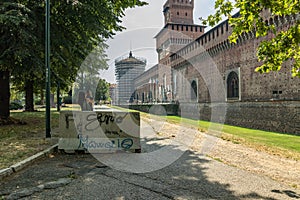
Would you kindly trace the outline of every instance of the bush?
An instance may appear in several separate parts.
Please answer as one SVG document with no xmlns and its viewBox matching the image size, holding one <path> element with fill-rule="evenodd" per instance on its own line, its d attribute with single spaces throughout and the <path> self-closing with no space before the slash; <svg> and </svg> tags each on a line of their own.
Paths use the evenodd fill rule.
<svg viewBox="0 0 300 200">
<path fill-rule="evenodd" d="M 67 96 L 63 97 L 63 103 L 66 104 L 72 104 L 72 96 Z"/>
<path fill-rule="evenodd" d="M 35 105 L 43 105 L 41 100 L 39 99 L 37 100 L 35 100 Z"/>
<path fill-rule="evenodd" d="M 12 110 L 16 110 L 23 109 L 23 106 L 19 103 L 15 102 L 11 102 L 9 106 L 9 109 Z"/>
</svg>

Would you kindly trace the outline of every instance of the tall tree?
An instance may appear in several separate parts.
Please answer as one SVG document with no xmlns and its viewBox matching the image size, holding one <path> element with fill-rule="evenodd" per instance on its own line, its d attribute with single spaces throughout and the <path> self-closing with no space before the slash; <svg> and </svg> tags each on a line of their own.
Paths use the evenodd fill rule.
<svg viewBox="0 0 300 200">
<path fill-rule="evenodd" d="M 97 45 L 81 64 L 80 69 L 77 71 L 76 82 L 78 89 L 89 89 L 96 90 L 97 85 L 99 80 L 100 73 L 100 69 L 107 69 L 108 67 L 107 60 L 107 56 L 105 53 L 105 49 L 107 45 L 103 43 L 98 45 Z"/>
<path fill-rule="evenodd" d="M 139 0 L 71 0 L 51 0 L 51 64 L 53 73 L 62 79 L 74 81 L 80 64 L 91 51 L 98 45 L 113 35 L 115 31 L 120 31 L 125 28 L 119 25 L 124 14 L 126 8 L 145 5 L 146 3 Z M 32 91 L 30 84 L 36 79 L 40 80 L 44 77 L 45 73 L 32 73 L 44 68 L 43 64 L 44 54 L 44 0 L 38 0 L 34 1 L 26 0 L 18 0 L 14 1 L 8 0 L 1 0 L 0 5 L 0 86 L 0 118 L 9 118 L 9 88 L 9 80 L 11 72 L 23 77 L 24 82 L 29 84 L 26 88 Z"/>
<path fill-rule="evenodd" d="M 230 37 L 230 42 L 236 42 L 239 36 L 250 31 L 255 31 L 256 37 L 262 37 L 273 32 L 274 36 L 271 40 L 261 42 L 257 50 L 257 56 L 259 61 L 263 61 L 263 64 L 255 70 L 261 73 L 280 70 L 283 63 L 289 59 L 293 59 L 293 66 L 291 70 L 293 76 L 300 77 L 300 14 L 299 16 L 300 8 L 300 4 L 299 0 L 278 0 L 274 1 L 256 0 L 238 0 L 234 1 L 226 0 L 215 0 L 215 6 L 216 12 L 205 20 L 203 20 L 204 24 L 208 24 L 212 27 L 222 19 L 222 16 L 226 16 L 229 20 L 230 25 L 233 27 L 232 33 Z M 271 22 L 279 18 L 293 19 L 294 22 L 287 28 L 282 28 L 276 27 L 274 23 L 268 23 L 268 19 L 261 13 L 269 13 L 268 18 L 272 18 Z M 239 13 L 233 17 L 232 13 L 238 9 Z"/>
<path fill-rule="evenodd" d="M 109 97 L 109 90 L 110 84 L 104 79 L 100 79 L 99 81 L 96 89 L 95 100 L 107 100 Z"/>
<path fill-rule="evenodd" d="M 33 43 L 34 39 L 31 35 L 30 28 L 33 24 L 28 15 L 32 12 L 23 4 L 6 0 L 2 0 L 0 4 L 0 70 L 0 118 L 8 119 L 9 115 L 9 106 L 10 94 L 9 87 L 11 72 L 13 72 L 16 66 L 22 67 L 22 59 L 23 59 L 29 56 L 30 48 Z"/>
</svg>

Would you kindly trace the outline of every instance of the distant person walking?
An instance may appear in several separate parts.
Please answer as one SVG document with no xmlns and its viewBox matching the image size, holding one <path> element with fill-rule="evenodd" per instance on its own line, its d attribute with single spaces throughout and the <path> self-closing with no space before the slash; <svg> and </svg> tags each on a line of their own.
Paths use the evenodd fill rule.
<svg viewBox="0 0 300 200">
<path fill-rule="evenodd" d="M 78 94 L 78 103 L 80 106 L 82 111 L 92 111 L 93 109 L 94 100 L 92 96 L 90 91 L 88 89 L 86 92 L 82 91 L 81 90 Z"/>
<path fill-rule="evenodd" d="M 87 109 L 91 111 L 93 110 L 94 102 L 94 98 L 93 98 L 91 93 L 90 90 L 87 90 L 85 96 L 85 98 L 89 108 Z"/>
</svg>

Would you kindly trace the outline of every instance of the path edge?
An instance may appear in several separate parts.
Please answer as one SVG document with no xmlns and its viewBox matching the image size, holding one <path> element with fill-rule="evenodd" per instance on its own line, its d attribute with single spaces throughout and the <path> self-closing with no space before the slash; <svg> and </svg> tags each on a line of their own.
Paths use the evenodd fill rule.
<svg viewBox="0 0 300 200">
<path fill-rule="evenodd" d="M 56 150 L 58 149 L 58 143 L 50 147 L 23 160 L 15 164 L 10 166 L 10 167 L 2 169 L 0 169 L 0 180 L 3 180 L 4 178 L 9 176 L 23 169 L 35 161 L 39 159 L 52 153 Z"/>
</svg>

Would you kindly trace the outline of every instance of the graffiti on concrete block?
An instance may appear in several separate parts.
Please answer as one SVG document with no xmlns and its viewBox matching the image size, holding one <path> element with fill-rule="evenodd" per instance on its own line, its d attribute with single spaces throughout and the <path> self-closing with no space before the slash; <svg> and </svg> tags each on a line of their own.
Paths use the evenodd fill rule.
<svg viewBox="0 0 300 200">
<path fill-rule="evenodd" d="M 60 129 L 61 137 L 65 137 L 64 142 L 60 142 L 60 148 L 69 149 L 78 149 L 95 150 L 101 152 L 101 150 L 107 151 L 124 150 L 140 149 L 140 120 L 139 113 L 117 112 L 69 112 L 61 112 L 60 121 Z M 68 137 L 73 142 L 66 143 Z"/>
<path fill-rule="evenodd" d="M 85 136 L 79 135 L 80 143 L 78 147 L 78 149 L 83 147 L 84 148 L 88 150 L 95 149 L 130 149 L 133 145 L 133 139 L 129 138 L 109 138 L 111 139 L 105 138 L 107 139 L 101 138 L 90 138 L 87 136 Z"/>
<path fill-rule="evenodd" d="M 118 116 L 115 120 L 115 116 L 105 113 L 93 113 L 86 116 L 86 122 L 87 122 L 85 126 L 85 130 L 88 131 L 92 131 L 96 130 L 100 125 L 100 127 L 103 125 L 108 125 L 114 123 L 118 124 L 122 123 L 124 118 L 126 117 L 128 113 L 125 113 L 124 116 Z M 98 122 L 99 123 L 95 126 L 94 122 Z"/>
</svg>

